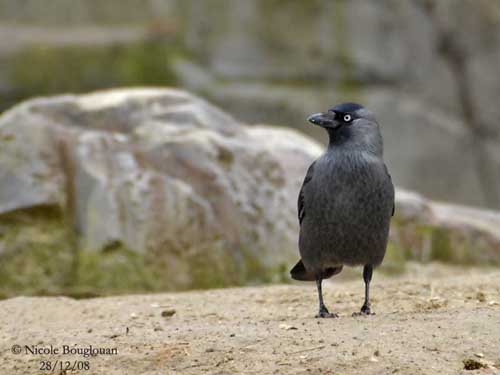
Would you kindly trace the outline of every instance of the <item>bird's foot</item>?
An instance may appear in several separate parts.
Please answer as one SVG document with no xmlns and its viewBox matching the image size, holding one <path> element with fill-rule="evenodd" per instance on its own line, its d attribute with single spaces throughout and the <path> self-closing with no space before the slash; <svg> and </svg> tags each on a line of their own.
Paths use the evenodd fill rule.
<svg viewBox="0 0 500 375">
<path fill-rule="evenodd" d="M 351 315 L 354 317 L 362 316 L 366 316 L 375 315 L 375 313 L 371 312 L 371 310 L 369 306 L 365 305 L 363 305 L 360 311 L 361 312 L 355 312 Z"/>
<path fill-rule="evenodd" d="M 339 316 L 335 313 L 330 313 L 326 307 L 323 307 L 322 309 L 321 307 L 318 313 L 315 317 L 316 318 L 338 318 Z"/>
</svg>

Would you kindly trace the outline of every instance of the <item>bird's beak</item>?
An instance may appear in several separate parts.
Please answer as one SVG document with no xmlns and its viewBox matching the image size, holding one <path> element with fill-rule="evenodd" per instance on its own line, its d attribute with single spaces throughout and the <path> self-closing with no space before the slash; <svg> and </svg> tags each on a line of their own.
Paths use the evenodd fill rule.
<svg viewBox="0 0 500 375">
<path fill-rule="evenodd" d="M 338 121 L 336 119 L 336 114 L 333 112 L 328 112 L 324 113 L 317 113 L 310 116 L 306 119 L 311 123 L 325 128 L 336 128 L 340 125 Z"/>
</svg>

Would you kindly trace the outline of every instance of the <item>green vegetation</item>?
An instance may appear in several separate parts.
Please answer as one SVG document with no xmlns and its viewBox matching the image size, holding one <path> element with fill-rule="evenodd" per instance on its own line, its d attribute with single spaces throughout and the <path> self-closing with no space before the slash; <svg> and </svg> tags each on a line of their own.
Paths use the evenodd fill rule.
<svg viewBox="0 0 500 375">
<path fill-rule="evenodd" d="M 386 254 L 383 262 L 381 266 L 381 270 L 388 274 L 398 274 L 404 272 L 406 268 L 406 262 L 408 259 L 407 252 L 403 249 L 394 243 L 390 242 L 387 247 Z"/>
<path fill-rule="evenodd" d="M 132 251 L 118 242 L 113 243 L 98 251 L 78 249 L 74 252 L 62 211 L 55 207 L 40 207 L 34 209 L 18 211 L 0 217 L 0 298 L 16 294 L 39 295 L 49 295 L 62 294 L 77 297 L 85 297 L 109 294 L 116 294 L 134 291 L 168 290 L 177 287 L 164 270 L 157 268 L 158 263 L 140 253 Z"/>
<path fill-rule="evenodd" d="M 449 262 L 454 260 L 454 251 L 451 246 L 450 239 L 447 230 L 442 228 L 437 228 L 432 231 L 432 242 L 431 247 L 432 251 L 431 258 L 440 261 Z"/>
<path fill-rule="evenodd" d="M 71 253 L 66 240 L 66 231 L 62 223 L 60 210 L 52 207 L 42 207 L 13 213 L 0 217 L 0 296 L 8 296 L 14 291 L 30 294 L 50 294 L 57 293 L 60 286 L 65 284 L 72 263 Z"/>
<path fill-rule="evenodd" d="M 176 84 L 176 78 L 171 66 L 172 61 L 184 53 L 176 42 L 165 40 L 165 38 L 153 38 L 139 42 L 101 46 L 33 47 L 15 55 L 6 64 L 11 85 L 16 90 L 0 98 L 0 111 L 22 100 L 35 96 L 50 95 L 64 93 L 80 93 L 100 89 L 134 85 L 151 86 L 167 86 Z"/>
<path fill-rule="evenodd" d="M 222 287 L 230 285 L 243 285 L 286 280 L 287 265 L 282 265 L 276 270 L 265 266 L 249 251 L 233 252 L 229 249 L 223 247 L 207 249 L 203 248 L 175 251 L 168 249 L 168 245 L 142 252 L 131 250 L 119 242 L 113 242 L 98 250 L 89 250 L 78 247 L 78 241 L 73 238 L 74 234 L 67 230 L 68 226 L 63 213 L 58 207 L 49 206 L 22 210 L 0 216 L 0 299 L 19 294 L 32 295 L 66 295 L 79 298 L 135 292 L 179 290 L 196 288 L 203 289 Z"/>
</svg>

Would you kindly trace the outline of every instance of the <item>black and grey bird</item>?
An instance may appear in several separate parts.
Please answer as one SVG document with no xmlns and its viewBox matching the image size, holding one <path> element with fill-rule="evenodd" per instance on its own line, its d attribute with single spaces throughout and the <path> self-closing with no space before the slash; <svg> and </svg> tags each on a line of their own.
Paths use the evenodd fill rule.
<svg viewBox="0 0 500 375">
<path fill-rule="evenodd" d="M 309 167 L 298 197 L 298 215 L 300 226 L 299 247 L 301 259 L 290 272 L 293 279 L 307 281 L 316 281 L 319 298 L 319 312 L 317 317 L 337 317 L 335 313 L 330 313 L 323 302 L 322 289 L 322 280 L 341 272 L 344 265 L 352 266 L 363 265 L 363 276 L 365 284 L 365 300 L 360 313 L 354 313 L 370 315 L 369 287 L 374 267 L 380 265 L 385 255 L 391 217 L 394 213 L 394 188 L 383 158 L 383 143 L 378 124 L 373 114 L 359 104 L 345 103 L 336 106 L 323 113 L 312 114 L 307 120 L 327 130 L 329 137 L 329 143 L 325 152 Z"/>
</svg>

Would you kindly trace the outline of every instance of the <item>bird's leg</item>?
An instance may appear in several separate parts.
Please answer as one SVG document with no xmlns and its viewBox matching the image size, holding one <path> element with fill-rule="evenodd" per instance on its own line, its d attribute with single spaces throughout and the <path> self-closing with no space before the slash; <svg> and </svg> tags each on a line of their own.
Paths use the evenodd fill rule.
<svg viewBox="0 0 500 375">
<path fill-rule="evenodd" d="M 359 313 L 354 313 L 353 316 L 362 315 L 372 315 L 370 307 L 369 294 L 369 287 L 373 272 L 373 266 L 371 265 L 365 265 L 363 271 L 363 277 L 365 284 L 365 300 L 363 305 Z"/>
<path fill-rule="evenodd" d="M 323 300 L 322 289 L 322 277 L 317 277 L 316 280 L 317 287 L 319 300 L 319 311 L 317 315 L 316 314 L 316 318 L 334 318 L 338 317 L 338 315 L 334 313 L 330 313 L 324 304 Z"/>
<path fill-rule="evenodd" d="M 363 277 L 365 284 L 365 300 L 361 310 L 362 313 L 369 315 L 371 314 L 370 308 L 369 293 L 369 287 L 372 277 L 373 271 L 373 267 L 370 265 L 365 265 L 363 271 Z"/>
</svg>

